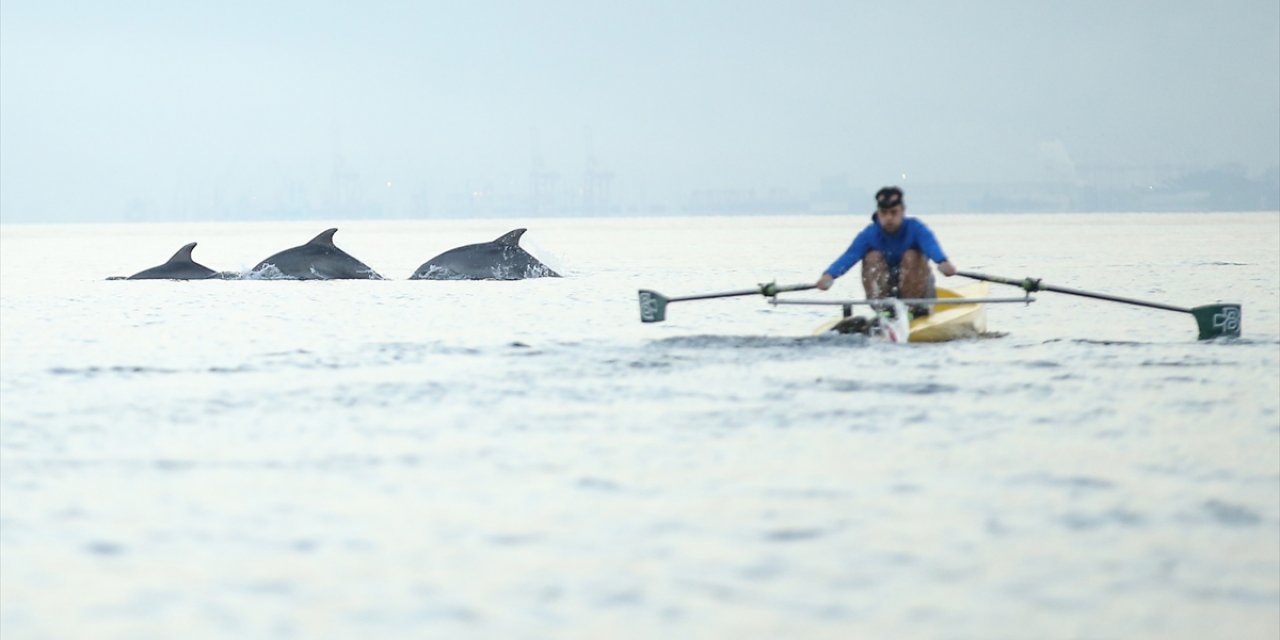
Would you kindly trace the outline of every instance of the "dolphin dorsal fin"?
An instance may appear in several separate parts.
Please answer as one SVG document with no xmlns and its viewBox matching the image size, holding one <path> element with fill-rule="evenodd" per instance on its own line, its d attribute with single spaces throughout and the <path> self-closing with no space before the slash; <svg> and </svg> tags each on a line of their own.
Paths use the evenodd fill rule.
<svg viewBox="0 0 1280 640">
<path fill-rule="evenodd" d="M 194 262 L 192 256 L 193 249 L 197 246 L 197 242 L 191 242 L 180 248 L 165 264 L 182 263 L 190 263 Z"/>
<path fill-rule="evenodd" d="M 519 228 L 508 232 L 495 240 L 494 243 L 518 247 L 520 238 L 528 230 L 525 228 Z"/>
<path fill-rule="evenodd" d="M 338 228 L 331 228 L 322 232 L 308 242 L 307 245 L 334 246 L 333 239 L 333 235 L 337 232 Z"/>
</svg>

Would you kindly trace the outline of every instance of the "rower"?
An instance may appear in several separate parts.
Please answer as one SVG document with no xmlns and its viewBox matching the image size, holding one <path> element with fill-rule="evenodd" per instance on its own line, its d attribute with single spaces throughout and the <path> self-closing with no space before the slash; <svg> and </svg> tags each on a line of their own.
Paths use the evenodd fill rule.
<svg viewBox="0 0 1280 640">
<path fill-rule="evenodd" d="M 886 186 L 876 193 L 877 210 L 872 216 L 872 222 L 855 237 L 848 249 L 831 264 L 816 283 L 816 289 L 828 290 L 836 278 L 843 275 L 857 263 L 862 262 L 862 282 L 868 299 L 895 298 L 936 298 L 935 281 L 929 267 L 930 258 L 937 263 L 940 271 L 948 277 L 956 274 L 957 269 L 947 258 L 931 230 L 919 219 L 906 217 L 903 191 L 897 186 Z M 917 305 L 910 310 L 916 318 L 929 314 L 929 306 Z"/>
</svg>

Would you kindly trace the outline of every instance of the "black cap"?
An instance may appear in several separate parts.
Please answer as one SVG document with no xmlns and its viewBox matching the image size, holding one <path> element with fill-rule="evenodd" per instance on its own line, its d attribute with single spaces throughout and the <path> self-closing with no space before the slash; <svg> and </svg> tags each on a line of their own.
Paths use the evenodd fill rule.
<svg viewBox="0 0 1280 640">
<path fill-rule="evenodd" d="M 904 204 L 904 195 L 902 190 L 896 186 L 887 186 L 882 188 L 876 193 L 875 198 L 878 209 L 887 209 L 900 204 Z"/>
</svg>

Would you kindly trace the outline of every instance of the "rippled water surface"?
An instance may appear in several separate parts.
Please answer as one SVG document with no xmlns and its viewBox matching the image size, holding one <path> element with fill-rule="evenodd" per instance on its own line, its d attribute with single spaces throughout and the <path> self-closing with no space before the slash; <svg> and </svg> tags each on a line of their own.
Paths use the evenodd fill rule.
<svg viewBox="0 0 1280 640">
<path fill-rule="evenodd" d="M 0 234 L 0 633 L 9 638 L 335 637 L 688 638 L 1275 638 L 1280 629 L 1280 216 L 1273 214 L 925 217 L 961 267 L 1182 305 L 1229 301 L 1244 304 L 1244 338 L 1198 343 L 1191 317 L 1045 293 L 1034 305 L 991 307 L 988 338 L 937 345 L 885 345 L 854 337 L 809 337 L 830 309 L 767 306 L 760 297 L 672 304 L 662 325 L 638 322 L 637 288 L 675 295 L 813 280 L 866 221 L 856 217 L 386 222 L 338 222 L 337 244 L 393 281 L 106 281 L 161 263 L 185 242 L 199 241 L 194 258 L 215 270 L 241 270 L 324 229 L 329 223 L 3 227 Z M 566 278 L 503 282 L 408 281 L 415 266 L 450 247 L 488 240 L 516 226 L 530 226 L 524 246 Z M 862 297 L 852 276 L 829 293 L 804 296 Z"/>
</svg>

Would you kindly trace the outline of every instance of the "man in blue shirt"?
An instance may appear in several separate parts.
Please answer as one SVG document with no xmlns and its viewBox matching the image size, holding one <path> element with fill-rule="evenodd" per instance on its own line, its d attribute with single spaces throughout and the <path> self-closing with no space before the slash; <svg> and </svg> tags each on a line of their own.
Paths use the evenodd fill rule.
<svg viewBox="0 0 1280 640">
<path fill-rule="evenodd" d="M 937 263 L 940 271 L 949 278 L 958 270 L 947 258 L 931 230 L 919 219 L 906 217 L 902 189 L 891 186 L 880 189 L 876 194 L 877 210 L 872 217 L 873 222 L 860 232 L 846 251 L 825 271 L 817 282 L 816 287 L 821 290 L 828 290 L 835 279 L 843 275 L 859 261 L 863 262 L 862 279 L 867 298 L 874 299 L 888 297 L 911 298 L 931 298 L 936 296 L 929 267 L 930 258 Z M 916 316 L 928 312 L 924 309 L 916 309 Z"/>
</svg>

